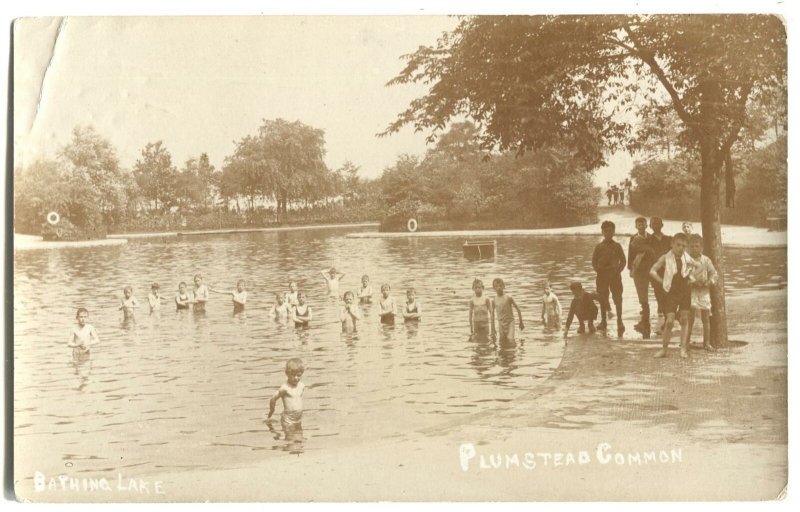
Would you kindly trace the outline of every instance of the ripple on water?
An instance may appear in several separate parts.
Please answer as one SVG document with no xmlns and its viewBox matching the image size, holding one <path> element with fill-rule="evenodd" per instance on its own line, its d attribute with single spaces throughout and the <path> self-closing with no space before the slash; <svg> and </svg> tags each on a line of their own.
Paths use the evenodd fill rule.
<svg viewBox="0 0 800 512">
<path fill-rule="evenodd" d="M 17 253 L 14 261 L 15 297 L 23 306 L 15 312 L 15 430 L 18 454 L 31 454 L 19 461 L 38 464 L 36 469 L 56 474 L 67 459 L 83 472 L 116 471 L 124 467 L 141 471 L 231 467 L 264 457 L 313 450 L 372 437 L 386 438 L 510 402 L 548 377 L 559 363 L 563 348 L 555 333 L 544 333 L 537 324 L 542 281 L 550 279 L 566 310 L 569 300 L 568 283 L 577 279 L 593 287 L 590 257 L 595 240 L 584 237 L 500 238 L 497 260 L 467 263 L 457 239 L 346 239 L 343 231 L 297 231 L 134 241 L 123 246 Z M 346 273 L 340 292 L 359 287 L 361 274 L 369 274 L 375 291 L 387 281 L 400 304 L 407 288 L 414 287 L 424 312 L 419 326 L 379 327 L 375 305 L 364 306 L 365 319 L 356 335 L 339 333 L 337 301 L 328 298 L 319 270 L 332 265 Z M 525 341 L 508 350 L 468 340 L 467 305 L 473 279 L 481 278 L 489 289 L 493 278 L 501 276 L 524 312 L 527 328 L 519 334 Z M 285 379 L 282 365 L 293 356 L 304 358 L 306 388 L 303 439 L 285 440 L 279 426 L 264 423 L 269 397 Z M 733 292 L 786 286 L 786 251 L 726 249 L 727 285 Z M 239 278 L 247 279 L 250 296 L 247 312 L 233 316 L 228 298 L 214 294 L 205 315 L 173 311 L 169 304 L 180 281 L 188 281 L 199 271 L 214 289 L 231 289 Z M 299 331 L 266 318 L 276 291 L 284 291 L 292 279 L 307 293 L 315 316 L 310 330 Z M 87 361 L 73 361 L 64 344 L 78 306 L 87 307 L 103 342 Z M 158 316 L 139 311 L 135 322 L 123 324 L 116 308 L 123 285 L 131 285 L 143 305 L 151 283 L 157 280 L 168 303 Z M 626 320 L 633 322 L 637 312 L 634 287 L 625 277 Z"/>
</svg>

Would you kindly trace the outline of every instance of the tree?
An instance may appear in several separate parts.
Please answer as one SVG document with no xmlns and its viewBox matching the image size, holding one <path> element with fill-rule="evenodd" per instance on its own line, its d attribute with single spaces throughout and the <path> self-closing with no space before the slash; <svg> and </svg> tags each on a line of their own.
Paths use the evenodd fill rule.
<svg viewBox="0 0 800 512">
<path fill-rule="evenodd" d="M 786 32 L 778 17 L 762 15 L 658 15 L 650 16 L 593 16 L 465 17 L 453 31 L 443 34 L 435 46 L 423 46 L 407 57 L 409 63 L 389 84 L 430 83 L 429 94 L 414 100 L 383 133 L 391 133 L 410 123 L 418 130 L 432 130 L 429 140 L 433 140 L 452 118 L 465 115 L 479 122 L 484 147 L 514 148 L 521 151 L 565 144 L 592 169 L 601 164 L 605 153 L 623 148 L 637 150 L 635 117 L 643 118 L 668 108 L 678 116 L 699 150 L 701 182 L 701 216 L 706 252 L 723 274 L 720 222 L 722 182 L 726 181 L 726 204 L 733 204 L 733 167 L 730 152 L 753 108 L 786 96 Z M 712 290 L 713 334 L 717 345 L 727 343 L 727 322 L 723 280 Z"/>
<path fill-rule="evenodd" d="M 75 209 L 70 219 L 80 226 L 94 229 L 100 221 L 107 227 L 119 219 L 125 212 L 128 200 L 127 193 L 128 188 L 124 173 L 120 168 L 116 152 L 109 141 L 100 136 L 92 127 L 74 127 L 71 142 L 60 151 L 60 158 L 67 177 L 68 186 L 71 191 L 71 203 Z M 96 219 L 93 213 L 97 211 L 98 207 L 103 220 Z"/>
<path fill-rule="evenodd" d="M 51 160 L 38 160 L 26 168 L 16 167 L 14 174 L 14 232 L 39 235 L 47 213 L 54 211 L 60 214 L 66 214 L 68 205 L 65 190 L 65 180 L 63 171 L 59 167 L 58 162 Z"/>
<path fill-rule="evenodd" d="M 154 143 L 149 143 L 141 150 L 141 159 L 137 159 L 134 169 L 134 176 L 145 198 L 153 203 L 153 211 L 165 210 L 170 206 L 175 197 L 175 190 L 177 177 L 177 170 L 172 163 L 171 155 L 161 140 Z"/>
<path fill-rule="evenodd" d="M 297 121 L 289 122 L 282 119 L 270 120 L 264 119 L 256 135 L 245 136 L 237 145 L 233 155 L 226 158 L 222 179 L 225 194 L 237 193 L 249 197 L 253 209 L 256 197 L 271 197 L 276 200 L 278 213 L 286 215 L 289 201 L 320 197 L 318 190 L 321 184 L 327 187 L 330 172 L 325 164 L 324 132 Z"/>
</svg>

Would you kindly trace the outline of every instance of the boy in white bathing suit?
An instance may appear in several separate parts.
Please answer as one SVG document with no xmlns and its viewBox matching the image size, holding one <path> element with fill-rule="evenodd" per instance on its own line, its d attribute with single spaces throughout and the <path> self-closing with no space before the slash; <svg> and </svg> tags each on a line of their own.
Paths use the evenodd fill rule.
<svg viewBox="0 0 800 512">
<path fill-rule="evenodd" d="M 99 344 L 99 338 L 94 327 L 86 322 L 89 314 L 87 309 L 83 308 L 79 308 L 76 313 L 77 325 L 72 328 L 69 338 L 68 346 L 73 348 L 73 356 L 79 357 L 88 355 L 92 346 Z"/>
<path fill-rule="evenodd" d="M 273 320 L 280 322 L 286 322 L 290 317 L 292 313 L 292 307 L 285 300 L 285 296 L 280 293 L 275 293 L 275 303 L 271 309 L 271 316 Z"/>
<path fill-rule="evenodd" d="M 160 311 L 162 298 L 160 295 L 160 287 L 159 283 L 155 282 L 151 285 L 151 291 L 148 297 L 148 302 L 150 309 L 151 314 L 155 312 Z"/>
<path fill-rule="evenodd" d="M 358 299 L 361 304 L 366 304 L 371 303 L 372 299 L 373 291 L 370 285 L 370 278 L 367 274 L 363 275 L 361 280 L 362 284 L 361 288 L 358 292 Z"/>
<path fill-rule="evenodd" d="M 209 299 L 209 291 L 207 286 L 203 282 L 203 277 L 199 274 L 194 275 L 194 287 L 192 303 L 193 303 L 194 311 L 200 313 L 205 312 L 206 303 Z"/>
<path fill-rule="evenodd" d="M 235 290 L 229 291 L 216 290 L 209 288 L 210 292 L 229 295 L 232 297 L 233 309 L 234 314 L 244 311 L 247 300 L 247 295 L 246 284 L 244 280 L 239 280 L 237 283 L 237 287 Z"/>
<path fill-rule="evenodd" d="M 289 291 L 285 295 L 285 301 L 290 308 L 292 308 L 298 304 L 298 287 L 296 281 L 289 281 Z"/>
<path fill-rule="evenodd" d="M 327 270 L 320 271 L 326 282 L 330 296 L 338 296 L 339 284 L 341 280 L 345 274 L 337 272 L 337 271 L 333 266 Z"/>
<path fill-rule="evenodd" d="M 304 372 L 304 365 L 302 360 L 298 358 L 292 358 L 287 361 L 285 371 L 287 377 L 286 381 L 271 398 L 269 403 L 268 422 L 274 414 L 276 404 L 279 399 L 282 399 L 283 409 L 281 416 L 281 425 L 288 439 L 297 434 L 302 435 L 302 418 L 303 406 L 302 397 L 305 386 L 300 380 Z"/>
<path fill-rule="evenodd" d="M 491 337 L 496 337 L 494 317 L 494 310 L 491 299 L 483 294 L 484 290 L 484 285 L 480 279 L 475 279 L 472 284 L 473 294 L 469 302 L 469 314 L 470 338 L 476 335 L 485 336 L 489 335 L 491 327 Z"/>
</svg>

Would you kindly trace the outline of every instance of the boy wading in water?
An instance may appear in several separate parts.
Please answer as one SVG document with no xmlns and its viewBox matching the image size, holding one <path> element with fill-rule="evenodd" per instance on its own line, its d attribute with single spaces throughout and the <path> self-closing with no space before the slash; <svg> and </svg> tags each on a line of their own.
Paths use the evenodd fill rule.
<svg viewBox="0 0 800 512">
<path fill-rule="evenodd" d="M 601 320 L 596 329 L 603 330 L 607 329 L 606 318 L 610 307 L 608 295 L 610 291 L 616 309 L 618 337 L 622 337 L 625 330 L 622 320 L 622 295 L 623 289 L 621 275 L 626 266 L 626 258 L 621 245 L 613 239 L 615 232 L 615 224 L 610 221 L 604 221 L 601 225 L 601 229 L 604 239 L 595 247 L 592 258 L 592 265 L 597 275 L 596 280 L 597 293 L 599 297 L 601 309 Z"/>
<path fill-rule="evenodd" d="M 512 297 L 504 293 L 505 285 L 503 279 L 497 278 L 493 280 L 493 287 L 496 293 L 494 304 L 495 315 L 497 319 L 499 335 L 498 340 L 500 344 L 515 344 L 515 337 L 514 308 L 519 316 L 519 326 L 520 330 L 524 330 L 524 325 L 521 312 L 518 306 Z"/>
<path fill-rule="evenodd" d="M 491 299 L 484 294 L 484 285 L 480 279 L 475 279 L 472 284 L 473 294 L 469 302 L 469 315 L 470 337 L 480 339 L 487 338 L 490 334 L 493 339 L 496 337 L 494 314 L 494 310 Z"/>
<path fill-rule="evenodd" d="M 637 233 L 631 236 L 629 244 L 628 265 L 636 290 L 641 309 L 639 322 L 634 326 L 635 330 L 643 334 L 643 338 L 649 338 L 651 333 L 649 299 L 650 277 L 650 270 L 656 259 L 653 250 L 648 241 L 647 230 L 647 219 L 640 217 L 635 220 Z"/>
<path fill-rule="evenodd" d="M 302 417 L 303 407 L 302 396 L 305 386 L 300 380 L 304 372 L 304 365 L 302 360 L 298 358 L 292 358 L 287 361 L 285 371 L 287 377 L 286 381 L 271 398 L 269 404 L 268 421 L 271 419 L 275 411 L 275 407 L 278 400 L 282 399 L 283 409 L 281 416 L 281 425 L 287 439 L 290 440 L 297 436 L 302 436 Z"/>
<path fill-rule="evenodd" d="M 673 325 L 677 314 L 681 327 L 680 350 L 680 358 L 688 358 L 688 317 L 691 307 L 691 289 L 688 277 L 693 265 L 685 253 L 687 239 L 683 233 L 677 233 L 672 239 L 672 247 L 669 252 L 661 256 L 651 269 L 650 273 L 653 280 L 661 286 L 664 292 L 664 311 L 666 316 L 662 336 L 662 349 L 657 352 L 654 357 L 659 358 L 666 357 Z"/>
</svg>

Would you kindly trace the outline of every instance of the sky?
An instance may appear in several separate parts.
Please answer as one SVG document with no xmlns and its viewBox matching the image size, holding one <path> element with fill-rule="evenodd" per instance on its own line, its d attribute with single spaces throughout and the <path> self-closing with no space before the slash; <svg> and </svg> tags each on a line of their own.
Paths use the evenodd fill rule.
<svg viewBox="0 0 800 512">
<path fill-rule="evenodd" d="M 440 34 L 456 26 L 456 18 L 440 16 L 322 16 L 266 17 L 124 18 L 28 18 L 15 23 L 15 165 L 55 156 L 68 141 L 74 126 L 91 125 L 115 146 L 123 168 L 132 168 L 146 143 L 162 140 L 177 166 L 205 151 L 217 169 L 234 149 L 236 141 L 255 132 L 263 119 L 297 120 L 325 131 L 327 165 L 335 170 L 348 159 L 360 167 L 362 177 L 377 177 L 403 153 L 422 154 L 426 149 L 424 133 L 414 133 L 410 126 L 386 138 L 375 137 L 415 98 L 426 93 L 426 85 L 384 86 L 405 66 L 401 57 L 422 45 L 433 45 Z M 620 181 L 632 165 L 628 155 L 614 155 L 609 159 L 610 167 L 597 171 L 595 182 Z"/>
</svg>

